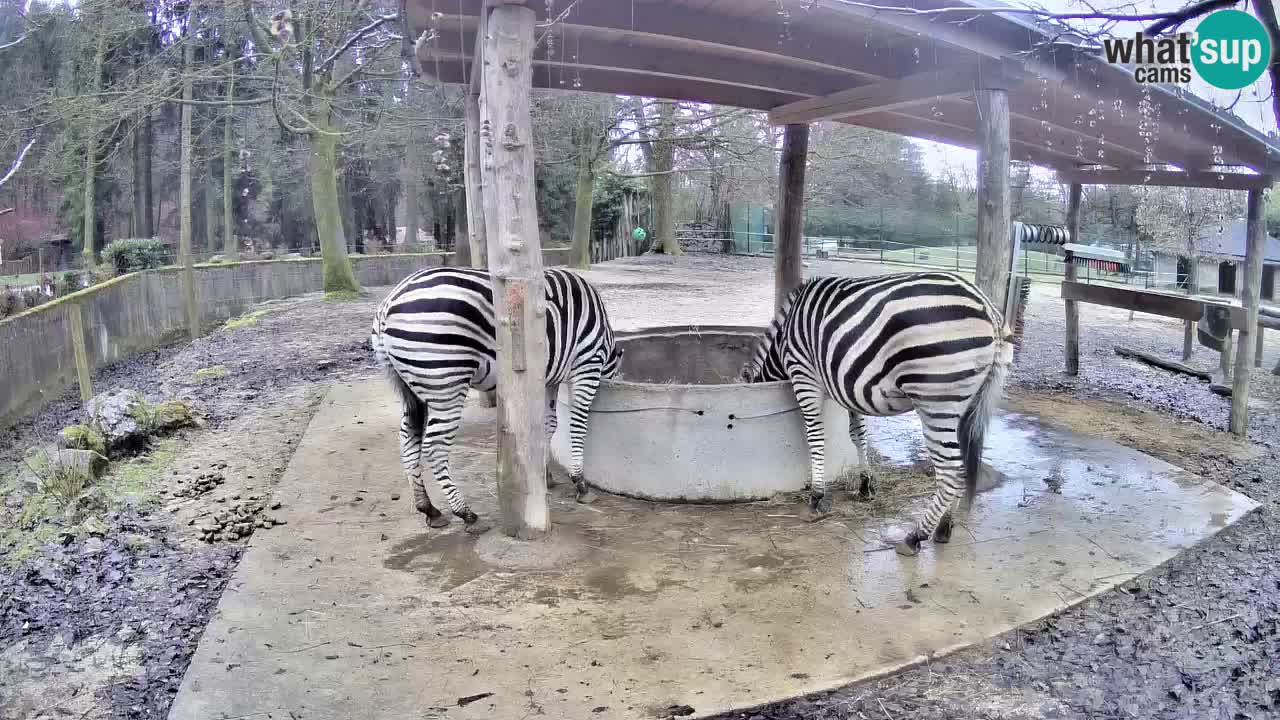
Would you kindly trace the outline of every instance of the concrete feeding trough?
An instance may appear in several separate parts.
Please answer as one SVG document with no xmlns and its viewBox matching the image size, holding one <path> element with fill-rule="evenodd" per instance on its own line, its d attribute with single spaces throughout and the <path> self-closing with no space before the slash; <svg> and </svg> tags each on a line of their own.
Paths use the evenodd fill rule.
<svg viewBox="0 0 1280 720">
<path fill-rule="evenodd" d="M 675 502 L 728 502 L 758 500 L 807 487 L 810 464 L 802 418 L 789 382 L 746 384 L 740 377 L 756 337 L 763 335 L 764 328 L 732 326 L 673 326 L 617 334 L 625 353 L 620 377 L 604 381 L 591 409 L 583 469 L 589 484 L 607 492 L 630 497 Z M 857 468 L 856 452 L 848 434 L 848 412 L 829 400 L 824 410 L 827 474 L 833 480 Z M 559 427 L 551 446 L 552 458 L 563 467 L 569 467 L 569 390 L 562 386 L 558 402 Z"/>
</svg>

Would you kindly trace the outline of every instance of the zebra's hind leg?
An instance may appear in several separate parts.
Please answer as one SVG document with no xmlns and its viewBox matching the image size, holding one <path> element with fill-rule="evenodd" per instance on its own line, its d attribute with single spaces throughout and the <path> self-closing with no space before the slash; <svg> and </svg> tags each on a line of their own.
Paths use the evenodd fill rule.
<svg viewBox="0 0 1280 720">
<path fill-rule="evenodd" d="M 822 416 L 822 406 L 824 395 L 821 386 L 798 367 L 794 366 L 787 369 L 792 381 L 793 389 L 803 417 L 811 462 L 811 482 L 808 506 L 811 516 L 819 516 L 830 512 L 832 508 L 832 495 L 828 490 L 825 474 L 825 431 Z"/>
<path fill-rule="evenodd" d="M 589 504 L 598 499 L 598 495 L 589 487 L 584 474 L 584 464 L 585 446 L 590 408 L 598 391 L 601 375 L 601 365 L 595 362 L 583 366 L 576 372 L 571 381 L 571 402 L 569 426 L 570 434 L 570 460 L 569 475 L 576 488 L 576 499 L 578 503 Z"/>
<path fill-rule="evenodd" d="M 921 518 L 917 522 L 915 528 L 895 547 L 898 554 L 906 556 L 917 555 L 921 541 L 932 537 L 936 530 L 944 543 L 949 541 L 952 527 L 951 510 L 961 495 L 963 484 L 963 459 L 958 431 L 959 414 L 950 406 L 931 408 L 927 406 L 916 408 L 922 422 L 928 456 L 934 469 L 937 485 L 935 493 Z"/>
<path fill-rule="evenodd" d="M 426 406 L 405 386 L 402 393 L 402 421 L 400 431 L 401 463 L 413 489 L 415 508 L 426 516 L 428 525 L 434 528 L 441 528 L 449 525 L 449 518 L 434 506 L 423 484 L 420 460 L 426 412 Z"/>
<path fill-rule="evenodd" d="M 875 490 L 874 476 L 869 469 L 869 459 L 867 447 L 864 421 L 862 415 L 849 410 L 849 434 L 856 450 L 859 467 L 859 477 L 858 500 L 869 501 L 874 498 Z"/>
<path fill-rule="evenodd" d="M 453 483 L 450 472 L 449 455 L 461 420 L 468 387 L 464 386 L 427 402 L 427 420 L 424 434 L 423 449 L 433 474 L 445 497 L 453 514 L 464 521 L 467 533 L 480 534 L 487 531 L 490 526 L 471 510 L 461 492 Z"/>
<path fill-rule="evenodd" d="M 559 384 L 547 386 L 546 391 L 547 405 L 544 426 L 548 449 L 548 460 L 545 472 L 545 481 L 548 488 L 555 487 L 557 483 L 550 465 L 550 447 L 552 439 L 558 428 L 557 403 L 557 398 L 559 391 Z"/>
</svg>

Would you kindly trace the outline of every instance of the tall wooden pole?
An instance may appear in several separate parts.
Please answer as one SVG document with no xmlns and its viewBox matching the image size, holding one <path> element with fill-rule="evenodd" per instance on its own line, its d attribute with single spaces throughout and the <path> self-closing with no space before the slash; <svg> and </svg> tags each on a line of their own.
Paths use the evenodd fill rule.
<svg viewBox="0 0 1280 720">
<path fill-rule="evenodd" d="M 482 196 L 480 99 L 482 86 L 483 53 L 485 30 L 485 20 L 482 12 L 475 47 L 476 58 L 472 65 L 471 77 L 465 100 L 464 184 L 466 195 L 467 235 L 470 251 L 470 263 L 472 267 L 483 268 L 487 266 L 487 245 L 484 208 Z"/>
<path fill-rule="evenodd" d="M 803 205 L 807 152 L 810 129 L 808 124 L 787 124 L 785 128 L 779 170 L 775 247 L 775 308 L 779 308 L 790 291 L 802 282 L 803 225 Z"/>
<path fill-rule="evenodd" d="M 1065 370 L 1068 375 L 1075 376 L 1079 375 L 1079 307 L 1075 300 L 1066 300 L 1065 305 L 1066 328 L 1065 345 Z M 1082 197 L 1082 185 L 1074 182 L 1070 187 L 1066 220 L 1070 242 L 1080 244 L 1080 233 Z M 1067 253 L 1066 262 L 1064 266 L 1064 279 L 1069 282 L 1074 282 L 1077 278 L 1076 266 L 1072 260 L 1070 253 Z"/>
<path fill-rule="evenodd" d="M 481 163 L 488 256 L 493 281 L 497 351 L 498 490 L 502 529 L 507 535 L 527 539 L 541 536 L 549 527 L 545 479 L 547 445 L 544 433 L 546 345 L 545 291 L 536 204 L 530 107 L 535 11 L 522 5 L 500 4 L 492 8 L 483 39 L 481 118 Z"/>
<path fill-rule="evenodd" d="M 1009 170 L 1010 158 L 1010 121 L 1008 92 L 1006 88 L 986 86 L 977 91 L 979 140 L 978 157 L 976 273 L 977 285 L 997 308 L 1005 307 L 1010 265 L 1012 261 Z"/>
<path fill-rule="evenodd" d="M 1250 351 L 1258 326 L 1261 280 L 1266 237 L 1265 224 L 1265 195 L 1263 190 L 1251 190 L 1248 195 L 1247 218 L 1247 241 L 1244 277 L 1241 290 L 1241 298 L 1245 313 L 1245 324 L 1238 329 L 1238 347 L 1235 354 L 1235 361 L 1230 418 L 1230 431 L 1237 436 L 1246 437 L 1248 428 L 1247 410 L 1250 376 L 1252 365 Z"/>
</svg>

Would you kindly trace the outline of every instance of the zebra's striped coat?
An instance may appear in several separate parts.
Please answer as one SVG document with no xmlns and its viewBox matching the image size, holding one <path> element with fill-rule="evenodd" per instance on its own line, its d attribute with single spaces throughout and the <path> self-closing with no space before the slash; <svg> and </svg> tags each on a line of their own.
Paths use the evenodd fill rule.
<svg viewBox="0 0 1280 720">
<path fill-rule="evenodd" d="M 431 503 L 421 479 L 421 461 L 424 456 L 452 511 L 474 531 L 482 528 L 450 476 L 448 455 L 460 422 L 469 386 L 486 392 L 496 388 L 496 347 L 491 279 L 487 271 L 464 268 L 431 268 L 412 275 L 396 286 L 376 310 L 371 342 L 380 363 L 385 365 L 402 399 L 401 459 L 414 491 L 416 507 L 434 528 L 446 525 L 449 520 Z M 591 501 L 582 468 L 588 413 L 602 378 L 615 376 L 622 360 L 603 303 L 595 289 L 581 277 L 564 269 L 545 270 L 547 347 L 546 384 L 547 409 L 545 427 L 549 439 L 557 427 L 556 402 L 560 383 L 571 383 L 570 445 L 571 451 L 570 476 L 577 488 L 579 501 Z"/>
<path fill-rule="evenodd" d="M 936 532 L 935 540 L 945 542 L 950 536 L 950 511 L 965 485 L 970 500 L 975 489 L 986 425 L 1011 361 L 1012 346 L 1001 314 L 978 288 L 956 274 L 942 272 L 920 272 L 861 278 L 821 277 L 807 280 L 789 294 L 764 337 L 758 342 L 745 375 L 750 382 L 791 380 L 804 420 L 811 458 L 811 511 L 828 512 L 831 502 L 824 473 L 825 448 L 821 410 L 824 399 L 830 397 L 850 412 L 850 434 L 863 463 L 866 459 L 862 415 L 893 416 L 915 410 L 922 422 L 929 457 L 939 484 L 929 507 L 897 550 L 914 555 L 921 540 Z"/>
</svg>

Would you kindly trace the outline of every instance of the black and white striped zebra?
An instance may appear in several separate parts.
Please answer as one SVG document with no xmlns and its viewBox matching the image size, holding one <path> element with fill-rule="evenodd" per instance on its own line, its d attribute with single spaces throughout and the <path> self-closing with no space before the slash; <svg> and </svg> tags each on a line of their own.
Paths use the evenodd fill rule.
<svg viewBox="0 0 1280 720">
<path fill-rule="evenodd" d="M 1012 359 L 1009 333 L 1000 312 L 978 288 L 959 276 L 948 272 L 919 272 L 863 278 L 818 277 L 806 281 L 788 295 L 744 372 L 748 382 L 790 380 L 804 419 L 811 460 L 810 510 L 821 514 L 830 510 L 831 498 L 824 473 L 824 432 L 821 412 L 824 399 L 829 396 L 850 412 L 850 434 L 862 462 L 867 460 L 862 416 L 889 416 L 915 410 L 922 422 L 929 457 L 937 479 L 937 490 L 923 516 L 896 549 L 903 555 L 915 555 L 922 540 L 932 536 L 937 543 L 950 540 L 952 510 L 964 485 L 968 502 L 975 492 L 986 427 Z M 870 494 L 870 477 L 864 474 L 862 493 Z"/>
<path fill-rule="evenodd" d="M 496 389 L 494 309 L 490 274 L 480 269 L 434 268 L 415 273 L 395 287 L 377 309 L 370 342 L 381 364 L 385 365 L 402 401 L 401 461 L 413 487 L 416 509 L 426 515 L 430 527 L 443 527 L 450 521 L 431 502 L 420 475 L 423 455 L 453 514 L 463 519 L 470 533 L 485 530 L 451 478 L 448 458 L 461 418 L 469 386 L 487 392 Z M 564 269 L 545 270 L 548 361 L 546 367 L 546 432 L 549 440 L 557 428 L 556 402 L 560 383 L 571 383 L 570 445 L 571 459 L 569 471 L 581 503 L 595 499 L 583 477 L 583 459 L 588 413 L 602 378 L 612 377 L 619 369 L 623 350 L 616 346 L 603 302 L 595 289 L 581 277 Z"/>
</svg>

